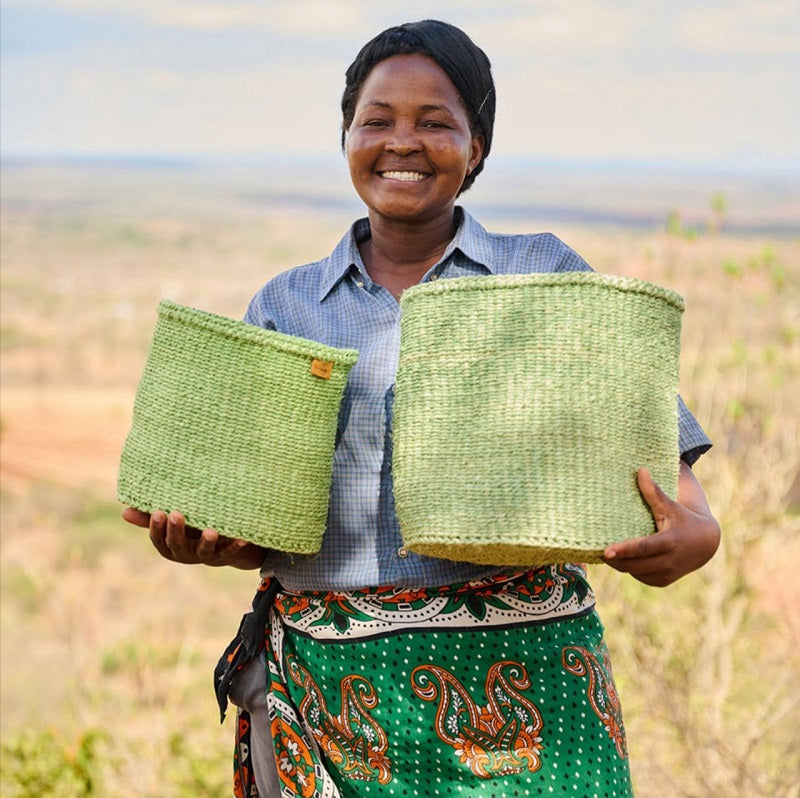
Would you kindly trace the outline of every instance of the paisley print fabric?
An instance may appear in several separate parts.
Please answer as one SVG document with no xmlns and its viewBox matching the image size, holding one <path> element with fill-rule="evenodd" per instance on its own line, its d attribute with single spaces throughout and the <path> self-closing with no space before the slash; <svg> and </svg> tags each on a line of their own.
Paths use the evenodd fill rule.
<svg viewBox="0 0 800 798">
<path fill-rule="evenodd" d="M 435 665 L 420 665 L 412 673 L 412 686 L 416 694 L 425 701 L 437 702 L 436 733 L 440 740 L 452 746 L 461 763 L 467 764 L 474 775 L 484 779 L 497 775 L 518 774 L 526 769 L 533 773 L 541 768 L 542 732 L 542 716 L 535 704 L 523 692 L 532 685 L 525 667 L 516 662 L 502 661 L 492 665 L 489 670 L 484 690 L 486 699 L 485 705 L 478 705 L 450 671 Z"/>
<path fill-rule="evenodd" d="M 621 710 L 592 596 L 580 567 L 564 564 L 443 588 L 420 590 L 381 589 L 346 593 L 291 593 L 279 590 L 272 605 L 265 639 L 270 720 L 282 798 L 350 798 L 370 796 L 505 798 L 556 794 L 604 798 L 632 796 Z M 239 711 L 235 788 L 236 798 L 256 798 L 251 763 L 247 758 L 248 713 Z"/>
<path fill-rule="evenodd" d="M 562 618 L 574 617 L 590 611 L 594 605 L 594 598 L 580 566 L 568 564 L 541 568 L 515 575 L 501 575 L 449 587 L 418 589 L 390 588 L 344 593 L 325 592 L 279 593 L 276 606 L 287 628 L 321 641 L 340 641 L 386 635 L 396 631 L 429 630 L 436 627 L 473 628 L 478 622 L 490 626 L 548 622 Z"/>
</svg>

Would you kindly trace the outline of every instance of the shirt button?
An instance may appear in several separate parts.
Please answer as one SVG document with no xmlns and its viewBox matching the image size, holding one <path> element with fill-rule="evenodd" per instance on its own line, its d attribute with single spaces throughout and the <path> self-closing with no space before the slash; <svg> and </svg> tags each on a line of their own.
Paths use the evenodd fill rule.
<svg viewBox="0 0 800 798">
<path fill-rule="evenodd" d="M 397 552 L 398 557 L 404 559 L 408 557 L 409 553 L 408 549 L 405 547 L 400 547 Z"/>
<path fill-rule="evenodd" d="M 438 279 L 438 274 L 434 273 L 435 274 L 431 274 L 429 278 L 430 281 L 434 281 Z"/>
<path fill-rule="evenodd" d="M 356 281 L 357 288 L 363 289 L 364 287 L 364 282 L 360 280 Z"/>
</svg>

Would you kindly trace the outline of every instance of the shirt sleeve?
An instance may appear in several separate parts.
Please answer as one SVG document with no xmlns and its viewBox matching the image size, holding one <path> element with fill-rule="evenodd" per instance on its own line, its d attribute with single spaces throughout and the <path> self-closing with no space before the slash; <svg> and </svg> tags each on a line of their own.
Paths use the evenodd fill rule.
<svg viewBox="0 0 800 798">
<path fill-rule="evenodd" d="M 691 466 L 706 452 L 711 448 L 712 442 L 683 401 L 679 396 L 678 405 L 679 445 L 680 457 L 687 465 Z"/>
<path fill-rule="evenodd" d="M 277 325 L 270 304 L 268 297 L 269 284 L 261 289 L 251 300 L 245 313 L 243 319 L 247 323 L 267 329 L 272 330 L 277 330 Z"/>
</svg>

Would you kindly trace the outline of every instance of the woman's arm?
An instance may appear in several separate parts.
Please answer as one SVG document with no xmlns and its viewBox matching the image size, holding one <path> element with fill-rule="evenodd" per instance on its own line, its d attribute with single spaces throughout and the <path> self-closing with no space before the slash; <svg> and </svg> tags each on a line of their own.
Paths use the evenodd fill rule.
<svg viewBox="0 0 800 798">
<path fill-rule="evenodd" d="M 150 514 L 129 507 L 124 510 L 122 516 L 128 522 L 139 527 L 148 528 L 151 542 L 163 557 L 175 562 L 190 564 L 203 564 L 211 566 L 229 566 L 245 570 L 250 570 L 260 568 L 266 556 L 266 549 L 243 540 L 228 538 L 220 535 L 216 530 L 210 529 L 201 530 L 186 526 L 184 516 L 177 512 L 166 513 L 157 510 Z"/>
<path fill-rule="evenodd" d="M 649 536 L 628 540 L 608 546 L 604 553 L 604 561 L 617 570 L 629 573 L 643 583 L 654 586 L 666 586 L 702 566 L 711 559 L 719 546 L 721 533 L 719 524 L 713 516 L 702 488 L 689 466 L 681 461 L 679 476 L 677 501 L 671 500 L 654 482 L 647 469 L 640 469 L 637 474 L 637 482 L 643 497 L 650 507 L 656 523 L 656 532 Z"/>
</svg>

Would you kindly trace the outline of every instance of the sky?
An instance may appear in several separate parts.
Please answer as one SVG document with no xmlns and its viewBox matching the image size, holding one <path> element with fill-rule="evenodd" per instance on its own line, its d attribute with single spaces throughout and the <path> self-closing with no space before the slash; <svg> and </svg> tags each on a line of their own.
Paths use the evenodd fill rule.
<svg viewBox="0 0 800 798">
<path fill-rule="evenodd" d="M 498 106 L 493 155 L 559 162 L 627 162 L 766 171 L 800 170 L 800 1 L 789 0 L 446 0 L 1 0 L 0 145 L 4 156 L 51 156 L 255 158 L 339 153 L 339 103 L 345 70 L 362 44 L 389 25 L 431 16 L 461 26 L 490 57 L 497 86 Z"/>
</svg>

